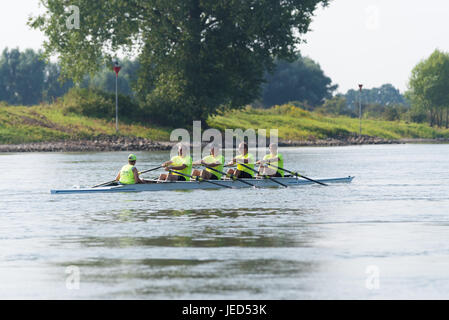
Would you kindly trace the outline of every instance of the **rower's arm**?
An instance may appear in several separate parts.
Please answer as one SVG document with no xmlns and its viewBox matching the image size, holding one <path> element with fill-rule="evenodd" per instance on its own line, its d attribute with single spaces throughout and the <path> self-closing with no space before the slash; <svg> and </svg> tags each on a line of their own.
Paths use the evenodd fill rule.
<svg viewBox="0 0 449 320">
<path fill-rule="evenodd" d="M 142 183 L 144 182 L 140 179 L 138 172 L 138 171 L 134 166 L 133 170 L 134 178 L 136 182 L 137 183 L 139 184 Z"/>
<path fill-rule="evenodd" d="M 115 181 L 119 181 L 120 179 L 120 172 L 119 172 L 115 179 Z"/>
<path fill-rule="evenodd" d="M 170 167 L 170 169 L 175 170 L 182 170 L 186 168 L 187 167 L 184 163 L 182 166 Z"/>
<path fill-rule="evenodd" d="M 202 164 L 209 167 L 215 167 L 221 165 L 221 163 L 219 162 L 211 163 L 207 163 L 203 161 L 201 164 Z"/>
<path fill-rule="evenodd" d="M 280 161 L 280 158 L 278 157 L 274 158 L 266 160 L 265 160 L 267 163 L 278 162 Z"/>
<path fill-rule="evenodd" d="M 249 160 L 251 159 L 237 159 L 239 160 L 235 162 L 239 163 L 243 163 L 245 164 L 249 163 Z M 244 161 L 241 161 L 242 160 Z"/>
<path fill-rule="evenodd" d="M 167 161 L 162 164 L 162 167 L 166 167 L 172 164 L 174 162 L 170 160 L 171 161 Z"/>
</svg>

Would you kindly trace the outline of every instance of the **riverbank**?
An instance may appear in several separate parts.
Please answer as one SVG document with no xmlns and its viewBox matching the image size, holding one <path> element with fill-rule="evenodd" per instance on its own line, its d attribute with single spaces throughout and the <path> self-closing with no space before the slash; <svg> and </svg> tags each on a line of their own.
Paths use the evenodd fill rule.
<svg viewBox="0 0 449 320">
<path fill-rule="evenodd" d="M 100 152 L 123 151 L 163 151 L 170 150 L 177 143 L 168 141 L 155 141 L 148 139 L 141 138 L 113 137 L 106 137 L 93 140 L 59 141 L 51 142 L 43 142 L 0 145 L 0 153 L 43 152 Z M 344 139 L 332 139 L 306 140 L 279 140 L 277 144 L 281 147 L 328 147 L 358 145 L 375 145 L 398 144 L 449 144 L 449 139 L 445 138 L 431 139 L 406 139 L 392 140 L 366 136 L 360 137 L 352 137 Z"/>
<path fill-rule="evenodd" d="M 111 137 L 104 137 L 99 139 L 91 140 L 61 141 L 0 145 L 0 153 L 15 152 L 96 152 L 119 151 L 160 151 L 169 150 L 177 143 L 166 141 L 155 141 L 143 138 Z M 353 137 L 346 139 L 302 140 L 279 140 L 279 146 L 283 147 L 306 146 L 310 147 L 329 146 L 341 146 L 371 144 L 391 144 L 406 143 L 394 140 L 389 140 L 373 137 L 361 136 L 363 137 Z"/>
<path fill-rule="evenodd" d="M 88 117 L 72 113 L 66 113 L 56 105 L 43 105 L 32 107 L 0 107 L 0 152 L 76 152 L 99 151 L 146 151 L 170 149 L 174 143 L 168 141 L 173 128 L 160 127 L 147 123 L 120 123 L 120 134 L 116 133 L 114 120 Z M 369 144 L 428 143 L 442 143 L 449 142 L 449 129 L 431 127 L 426 124 L 409 123 L 402 121 L 390 121 L 362 119 L 363 135 L 359 137 L 359 120 L 342 116 L 334 117 L 304 110 L 290 105 L 284 105 L 266 109 L 256 109 L 249 107 L 239 110 L 234 110 L 210 118 L 207 122 L 209 128 L 216 128 L 225 135 L 226 129 L 236 130 L 233 135 L 238 135 L 249 129 L 259 130 L 264 128 L 269 134 L 271 129 L 276 129 L 280 146 L 339 146 Z"/>
</svg>

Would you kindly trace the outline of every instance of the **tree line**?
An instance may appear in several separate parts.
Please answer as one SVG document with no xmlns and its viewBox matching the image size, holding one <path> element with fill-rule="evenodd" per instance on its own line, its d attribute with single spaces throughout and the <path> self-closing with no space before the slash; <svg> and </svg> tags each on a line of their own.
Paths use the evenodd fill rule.
<svg viewBox="0 0 449 320">
<path fill-rule="evenodd" d="M 41 52 L 36 52 L 30 49 L 21 52 L 17 49 L 4 49 L 0 59 L 0 100 L 12 105 L 34 105 L 44 102 L 51 102 L 64 95 L 76 85 L 70 79 L 63 82 L 58 80 L 61 76 L 61 67 L 56 63 L 45 63 L 41 58 Z M 259 98 L 253 101 L 254 105 L 267 108 L 277 104 L 281 104 L 292 101 L 301 101 L 312 107 L 322 105 L 325 100 L 331 98 L 337 86 L 332 84 L 332 80 L 325 75 L 319 64 L 309 58 L 298 55 L 293 62 L 278 59 L 274 63 L 273 72 L 265 72 L 264 81 L 261 85 Z M 138 89 L 138 75 L 140 71 L 141 65 L 138 59 L 131 60 L 125 59 L 120 61 L 121 68 L 118 84 L 118 93 L 135 99 L 139 96 Z M 112 69 L 112 64 L 105 65 L 94 75 L 85 75 L 79 85 L 80 88 L 88 88 L 111 93 L 115 93 L 115 74 Z"/>
<path fill-rule="evenodd" d="M 265 72 L 265 81 L 261 86 L 261 96 L 253 102 L 254 106 L 266 108 L 273 106 L 296 101 L 302 103 L 306 109 L 312 110 L 323 106 L 330 113 L 354 115 L 358 107 L 358 91 L 350 90 L 344 95 L 336 95 L 345 98 L 344 106 L 336 108 L 331 107 L 333 95 L 338 86 L 334 84 L 317 63 L 310 58 L 298 55 L 294 61 L 276 60 L 273 72 Z M 22 52 L 17 49 L 4 49 L 0 59 L 0 100 L 12 105 L 34 105 L 43 102 L 51 102 L 67 93 L 70 88 L 74 87 L 74 82 L 70 80 L 63 82 L 58 80 L 61 75 L 60 66 L 56 63 L 44 63 L 40 57 L 41 53 L 28 49 Z M 405 98 L 390 84 L 385 84 L 379 88 L 363 89 L 364 103 L 371 105 L 379 105 L 386 106 L 398 104 L 406 104 Z M 133 60 L 125 59 L 120 61 L 121 69 L 119 76 L 118 89 L 120 94 L 133 98 L 137 96 L 136 87 L 140 65 L 138 59 Z M 89 88 L 111 93 L 115 93 L 115 74 L 112 69 L 112 65 L 104 65 L 94 76 L 86 75 L 80 83 L 80 88 Z"/>
</svg>

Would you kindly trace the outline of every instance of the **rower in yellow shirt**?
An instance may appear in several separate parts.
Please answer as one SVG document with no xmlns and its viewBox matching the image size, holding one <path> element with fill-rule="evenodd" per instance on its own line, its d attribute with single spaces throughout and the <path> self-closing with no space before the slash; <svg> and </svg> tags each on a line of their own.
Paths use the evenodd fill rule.
<svg viewBox="0 0 449 320">
<path fill-rule="evenodd" d="M 192 159 L 187 153 L 187 147 L 181 143 L 178 147 L 178 155 L 173 157 L 168 161 L 163 163 L 162 165 L 165 169 L 165 171 L 175 170 L 176 171 L 182 173 L 186 175 L 191 175 L 192 167 Z M 167 174 L 161 174 L 158 181 L 190 181 L 190 177 L 185 176 L 175 172 L 170 172 Z"/>
<path fill-rule="evenodd" d="M 224 162 L 225 160 L 223 156 L 220 152 L 220 149 L 218 145 L 213 145 L 210 150 L 210 155 L 205 157 L 201 160 L 195 161 L 192 165 L 204 165 L 213 168 L 218 171 L 223 171 Z M 197 176 L 207 180 L 221 180 L 222 174 L 218 172 L 212 170 L 207 168 L 203 170 L 194 169 L 192 176 Z"/>
<path fill-rule="evenodd" d="M 278 153 L 278 145 L 273 143 L 269 145 L 270 154 L 265 155 L 263 159 L 256 162 L 256 164 L 259 164 L 259 175 L 263 175 L 275 177 L 284 177 L 284 171 L 270 166 L 269 163 L 277 167 L 284 168 L 284 159 L 282 154 Z"/>
<path fill-rule="evenodd" d="M 128 157 L 128 165 L 124 165 L 118 174 L 115 180 L 119 182 L 121 184 L 139 184 L 146 183 L 149 182 L 143 179 L 140 179 L 138 170 L 137 170 L 135 166 L 137 159 L 135 155 L 131 153 Z"/>
<path fill-rule="evenodd" d="M 254 158 L 252 154 L 248 153 L 248 144 L 244 142 L 239 144 L 239 152 L 241 154 L 237 156 L 230 161 L 227 165 L 232 165 L 237 163 L 237 169 L 229 169 L 227 173 L 230 175 L 233 175 L 238 178 L 254 178 L 255 172 L 241 165 L 240 163 L 244 164 L 249 167 L 253 169 L 255 163 Z"/>
</svg>

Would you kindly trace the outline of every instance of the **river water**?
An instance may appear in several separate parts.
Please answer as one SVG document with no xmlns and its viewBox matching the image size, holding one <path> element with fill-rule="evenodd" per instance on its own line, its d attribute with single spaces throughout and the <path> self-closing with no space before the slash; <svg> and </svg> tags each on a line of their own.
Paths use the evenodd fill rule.
<svg viewBox="0 0 449 320">
<path fill-rule="evenodd" d="M 49 190 L 88 186 L 113 179 L 127 157 L 127 153 L 54 153 L 0 154 L 2 181 L 0 185 L 0 299 L 47 299 L 449 299 L 449 145 L 416 145 L 359 146 L 318 148 L 284 148 L 285 166 L 312 178 L 357 176 L 351 184 L 334 184 L 327 187 L 313 185 L 284 189 L 207 190 L 111 194 L 51 195 Z M 137 152 L 139 171 L 156 166 L 168 158 L 168 152 Z"/>
</svg>

